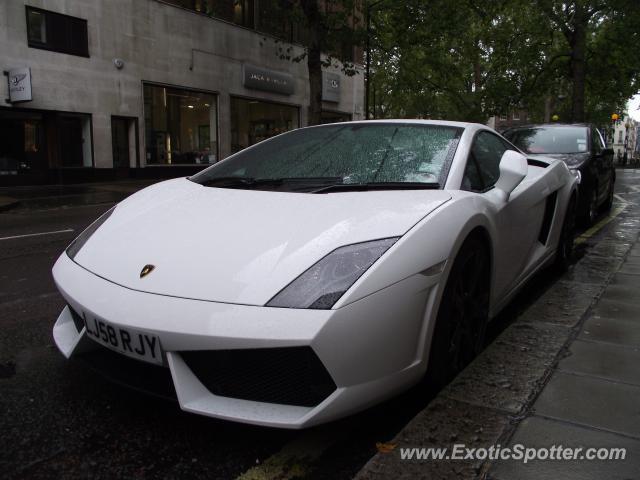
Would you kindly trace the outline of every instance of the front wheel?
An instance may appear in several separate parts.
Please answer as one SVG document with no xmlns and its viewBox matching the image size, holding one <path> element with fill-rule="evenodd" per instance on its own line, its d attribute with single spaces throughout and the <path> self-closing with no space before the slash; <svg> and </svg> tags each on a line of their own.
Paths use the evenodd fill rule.
<svg viewBox="0 0 640 480">
<path fill-rule="evenodd" d="M 470 236 L 463 244 L 454 262 L 445 287 L 437 315 L 435 328 L 432 339 L 428 367 L 425 380 L 430 388 L 439 388 L 444 386 L 483 350 L 488 317 L 489 301 L 490 257 L 483 241 L 476 236 Z"/>
</svg>

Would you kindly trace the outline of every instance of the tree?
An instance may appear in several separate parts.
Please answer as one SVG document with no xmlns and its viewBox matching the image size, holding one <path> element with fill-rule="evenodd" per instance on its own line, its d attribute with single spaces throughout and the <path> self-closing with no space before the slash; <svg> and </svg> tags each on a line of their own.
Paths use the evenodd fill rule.
<svg viewBox="0 0 640 480">
<path fill-rule="evenodd" d="M 569 59 L 568 79 L 571 88 L 570 121 L 581 122 L 586 120 L 585 105 L 595 106 L 592 99 L 586 97 L 589 86 L 610 87 L 615 84 L 616 91 L 627 98 L 637 91 L 640 71 L 637 50 L 640 3 L 635 0 L 576 0 L 565 2 L 554 0 L 541 0 L 538 5 L 547 17 L 552 27 L 560 31 L 564 40 L 562 47 L 566 49 L 566 55 Z M 615 77 L 623 73 L 627 75 L 619 81 Z M 609 93 L 605 90 L 593 94 Z M 619 99 L 612 99 L 616 104 Z"/>
<path fill-rule="evenodd" d="M 378 112 L 388 116 L 440 117 L 484 122 L 489 116 L 524 107 L 538 122 L 558 112 L 564 121 L 595 121 L 600 124 L 640 88 L 640 53 L 639 45 L 640 3 L 636 0 L 536 0 L 502 0 L 491 2 L 480 0 L 460 0 L 456 2 L 441 0 L 409 0 L 378 9 L 374 18 L 374 82 L 377 93 Z"/>
</svg>

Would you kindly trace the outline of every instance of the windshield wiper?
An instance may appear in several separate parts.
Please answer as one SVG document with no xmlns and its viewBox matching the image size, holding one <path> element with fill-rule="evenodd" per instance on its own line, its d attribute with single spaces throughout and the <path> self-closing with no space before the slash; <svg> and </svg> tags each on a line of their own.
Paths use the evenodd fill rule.
<svg viewBox="0 0 640 480">
<path fill-rule="evenodd" d="M 312 193 L 324 193 L 350 191 L 390 190 L 408 190 L 431 189 L 440 189 L 440 184 L 436 182 L 370 182 L 368 183 L 338 183 L 322 187 L 312 191 Z"/>
<path fill-rule="evenodd" d="M 220 177 L 212 178 L 200 183 L 201 185 L 209 187 L 232 188 L 245 188 L 250 189 L 264 187 L 278 187 L 285 184 L 288 186 L 292 184 L 307 188 L 323 187 L 329 184 L 334 184 L 342 181 L 342 177 L 290 177 L 268 178 L 259 178 L 235 176 Z"/>
</svg>

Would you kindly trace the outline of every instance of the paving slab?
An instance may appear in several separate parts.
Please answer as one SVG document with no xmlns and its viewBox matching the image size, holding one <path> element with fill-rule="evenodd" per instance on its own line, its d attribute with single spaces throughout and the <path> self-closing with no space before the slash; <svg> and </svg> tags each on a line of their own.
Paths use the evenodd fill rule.
<svg viewBox="0 0 640 480">
<path fill-rule="evenodd" d="M 518 427 L 509 444 L 511 446 L 519 444 L 531 448 L 549 448 L 555 445 L 574 448 L 582 447 L 586 453 L 586 448 L 626 448 L 625 459 L 611 460 L 537 460 L 526 463 L 515 460 L 498 460 L 494 462 L 487 478 L 495 480 L 534 480 L 547 479 L 570 480 L 629 480 L 638 478 L 640 470 L 640 440 L 594 430 L 538 417 L 531 417 L 524 420 Z"/>
<path fill-rule="evenodd" d="M 586 376 L 581 376 L 557 371 L 553 376 L 540 395 L 534 405 L 534 412 L 539 415 L 589 427 L 606 430 L 610 432 L 623 434 L 640 439 L 640 387 Z"/>
<path fill-rule="evenodd" d="M 639 331 L 640 329 L 640 309 L 638 303 L 638 294 L 630 299 L 632 302 L 622 301 L 613 301 L 607 298 L 601 299 L 592 311 L 594 317 L 611 319 L 628 320 L 637 322 Z"/>
<path fill-rule="evenodd" d="M 598 341 L 630 346 L 640 346 L 640 316 L 636 319 L 618 319 L 593 316 L 585 322 L 582 330 L 578 337 L 585 340 Z"/>
<path fill-rule="evenodd" d="M 388 445 L 392 450 L 388 453 L 377 453 L 356 476 L 355 480 L 386 480 L 390 478 L 404 480 L 422 479 L 427 480 L 461 478 L 475 478 L 482 469 L 483 460 L 401 460 L 401 448 L 423 447 L 450 448 L 455 444 L 462 444 L 471 448 L 488 448 L 497 443 L 508 422 L 508 418 L 504 413 L 458 401 L 437 398 L 424 410 L 417 415 Z"/>
<path fill-rule="evenodd" d="M 636 276 L 640 275 L 640 262 L 635 262 L 633 263 L 629 261 L 628 261 L 620 268 L 619 273 L 624 274 L 636 275 Z M 637 257 L 631 257 L 634 258 L 639 258 Z"/>
<path fill-rule="evenodd" d="M 633 305 L 640 306 L 640 284 L 638 287 L 615 284 L 610 284 L 601 297 L 601 301 L 606 301 L 622 303 Z"/>
<path fill-rule="evenodd" d="M 559 362 L 558 369 L 565 372 L 593 376 L 640 386 L 640 347 L 626 347 L 598 342 L 591 342 L 576 340 L 571 344 L 569 355 Z"/>
</svg>

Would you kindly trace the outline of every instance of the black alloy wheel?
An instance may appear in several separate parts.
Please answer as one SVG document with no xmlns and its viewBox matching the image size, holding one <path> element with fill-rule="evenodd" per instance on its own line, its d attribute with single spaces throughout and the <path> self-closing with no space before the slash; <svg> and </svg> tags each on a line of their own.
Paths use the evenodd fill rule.
<svg viewBox="0 0 640 480">
<path fill-rule="evenodd" d="M 444 386 L 483 350 L 488 317 L 489 301 L 490 257 L 483 241 L 476 235 L 471 235 L 463 244 L 454 262 L 441 300 L 431 344 L 429 362 L 425 380 L 429 388 L 439 388 Z"/>
<path fill-rule="evenodd" d="M 561 272 L 566 271 L 570 263 L 574 250 L 575 222 L 575 199 L 573 196 L 570 200 L 564 219 L 561 232 L 558 246 L 556 252 L 556 256 L 554 266 Z"/>
</svg>

